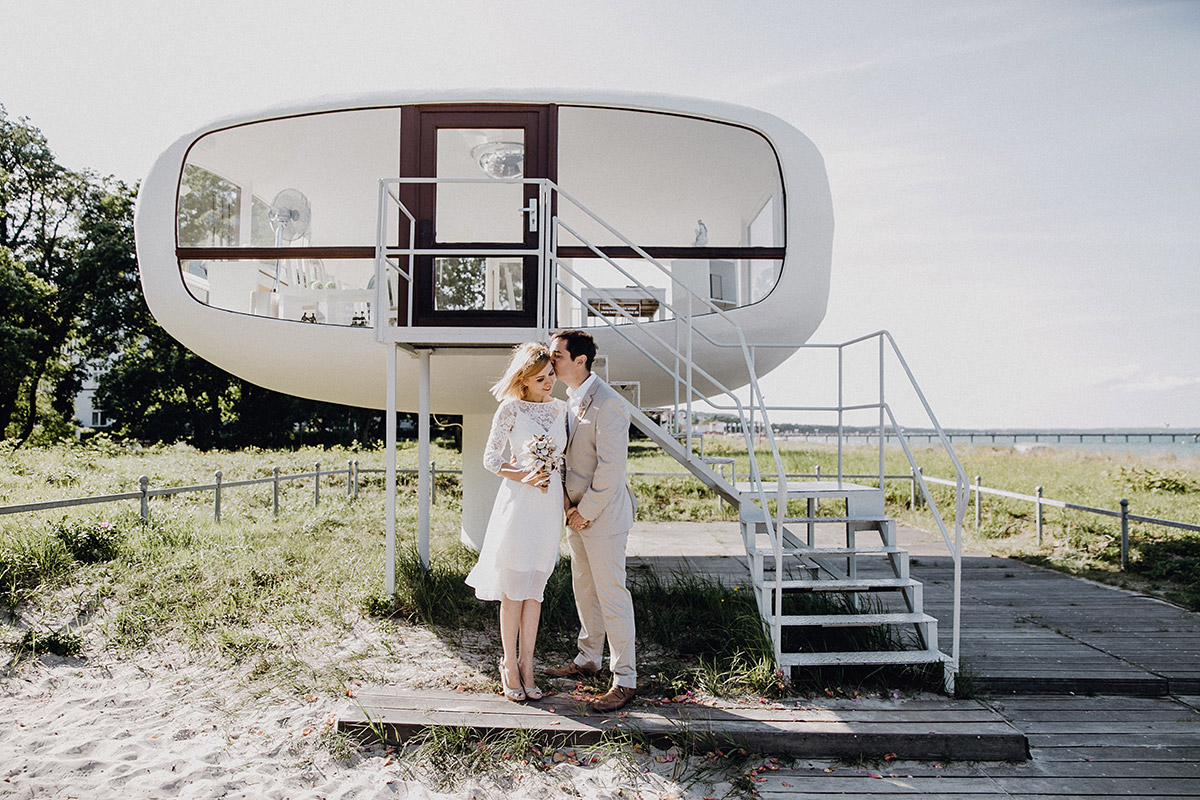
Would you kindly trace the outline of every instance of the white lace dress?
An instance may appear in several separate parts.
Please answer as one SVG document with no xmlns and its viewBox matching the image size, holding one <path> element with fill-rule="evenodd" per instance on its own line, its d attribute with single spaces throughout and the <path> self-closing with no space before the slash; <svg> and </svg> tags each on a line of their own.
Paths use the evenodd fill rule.
<svg viewBox="0 0 1200 800">
<path fill-rule="evenodd" d="M 515 400 L 504 400 L 495 414 L 484 455 L 484 467 L 496 473 L 507 460 L 504 454 L 506 446 L 522 469 L 528 469 L 535 457 L 529 451 L 535 440 L 557 460 L 546 493 L 531 485 L 504 478 L 498 491 L 477 563 L 465 580 L 480 600 L 500 600 L 502 595 L 512 600 L 534 599 L 541 603 L 546 582 L 556 563 L 564 524 L 561 456 L 565 452 L 567 441 L 566 402 L 553 398 L 544 403 Z"/>
</svg>

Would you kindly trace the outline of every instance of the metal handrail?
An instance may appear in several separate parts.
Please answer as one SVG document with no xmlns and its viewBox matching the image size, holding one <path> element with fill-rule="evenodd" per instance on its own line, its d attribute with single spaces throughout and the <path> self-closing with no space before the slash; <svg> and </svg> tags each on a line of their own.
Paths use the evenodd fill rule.
<svg viewBox="0 0 1200 800">
<path fill-rule="evenodd" d="M 535 185 L 539 186 L 539 241 L 537 250 L 514 250 L 513 254 L 536 255 L 547 270 L 553 265 L 582 279 L 557 257 L 558 229 L 563 228 L 639 286 L 644 286 L 552 212 L 551 193 L 571 204 L 630 247 L 643 261 L 652 265 L 687 294 L 688 308 L 682 316 L 672 305 L 678 340 L 681 315 L 687 330 L 684 353 L 668 345 L 655 335 L 647 331 L 655 340 L 686 366 L 687 376 L 680 376 L 677 369 L 668 369 L 618 325 L 602 315 L 601 320 L 667 372 L 677 384 L 686 386 L 689 413 L 693 397 L 701 397 L 691 381 L 695 367 L 690 356 L 693 335 L 697 333 L 714 345 L 726 344 L 740 348 L 745 360 L 751 388 L 751 400 L 768 426 L 768 435 L 778 475 L 784 475 L 782 460 L 770 429 L 767 407 L 753 368 L 753 358 L 740 325 L 709 299 L 680 283 L 664 265 L 550 179 L 521 178 L 517 179 L 410 177 L 380 179 L 376 250 L 376 289 L 385 281 L 384 267 L 391 264 L 387 257 L 408 257 L 411 270 L 406 274 L 397 268 L 408 280 L 409 297 L 407 327 L 412 327 L 412 259 L 418 256 L 457 253 L 496 255 L 496 251 L 478 251 L 468 247 L 432 250 L 415 246 L 415 217 L 392 188 L 403 184 L 505 184 Z M 782 543 L 776 529 L 781 529 L 786 511 L 787 484 L 782 480 L 777 482 L 776 495 L 778 523 L 770 518 L 768 501 L 757 464 L 752 437 L 747 435 L 747 446 L 751 461 L 751 482 L 757 492 L 776 557 L 776 581 L 782 581 Z M 692 306 L 694 300 L 731 325 L 737 338 L 736 343 L 719 343 L 692 325 Z M 537 328 L 549 334 L 552 302 L 547 287 L 562 288 L 587 305 L 554 275 L 544 274 L 539 282 Z M 409 242 L 407 248 L 388 246 L 386 242 L 387 206 L 389 198 L 409 220 Z M 746 417 L 737 396 L 700 370 L 703 376 L 734 400 L 741 418 Z M 384 342 L 385 314 L 375 313 L 376 340 Z M 775 616 L 782 616 L 782 594 L 777 585 L 775 593 Z M 622 310 L 611 296 L 601 293 L 603 299 L 610 301 L 633 323 L 637 321 Z M 779 649 L 778 626 L 772 625 L 777 653 Z M 687 451 L 691 453 L 691 427 L 689 423 L 687 435 Z M 376 301 L 383 310 L 381 292 Z M 636 324 L 633 329 L 646 330 Z"/>
<path fill-rule="evenodd" d="M 894 339 L 888 331 L 881 330 L 840 343 L 816 343 L 797 346 L 760 343 L 750 345 L 751 349 L 836 350 L 838 355 L 838 401 L 836 405 L 807 406 L 770 406 L 771 411 L 838 412 L 837 449 L 837 471 L 839 483 L 844 477 L 843 457 L 845 437 L 843 414 L 848 411 L 879 409 L 880 417 L 877 434 L 880 438 L 879 485 L 882 490 L 884 483 L 884 443 L 889 427 L 903 450 L 917 482 L 954 562 L 954 595 L 952 641 L 950 669 L 958 671 L 961 621 L 961 573 L 962 531 L 969 498 L 969 483 L 965 471 L 953 450 L 949 438 L 940 424 Z M 954 467 L 956 489 L 953 539 L 932 496 L 905 435 L 884 395 L 884 371 L 887 343 L 926 413 L 927 418 Z M 848 404 L 844 402 L 844 353 L 848 347 L 878 339 L 879 402 Z M 731 410 L 710 401 L 709 406 L 718 410 Z"/>
</svg>

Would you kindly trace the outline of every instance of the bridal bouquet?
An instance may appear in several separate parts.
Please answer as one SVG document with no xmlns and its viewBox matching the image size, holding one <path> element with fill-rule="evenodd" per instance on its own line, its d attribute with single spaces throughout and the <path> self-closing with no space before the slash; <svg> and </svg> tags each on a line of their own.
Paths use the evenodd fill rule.
<svg viewBox="0 0 1200 800">
<path fill-rule="evenodd" d="M 523 447 L 523 453 L 526 457 L 529 474 L 524 480 L 528 482 L 541 473 L 551 473 L 559 470 L 563 462 L 563 456 L 559 451 L 552 437 L 543 433 L 531 439 Z"/>
</svg>

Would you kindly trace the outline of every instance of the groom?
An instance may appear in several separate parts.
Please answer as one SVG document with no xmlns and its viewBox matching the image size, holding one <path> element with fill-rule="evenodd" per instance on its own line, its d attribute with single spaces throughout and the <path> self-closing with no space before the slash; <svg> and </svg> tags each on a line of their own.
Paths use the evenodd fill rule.
<svg viewBox="0 0 1200 800">
<path fill-rule="evenodd" d="M 592 677 L 599 673 L 607 634 L 614 685 L 592 704 L 596 711 L 613 711 L 625 705 L 636 693 L 633 598 L 626 587 L 626 543 L 637 506 L 626 481 L 629 416 L 619 395 L 590 371 L 597 350 L 592 336 L 584 331 L 566 330 L 552 338 L 552 358 L 557 378 L 567 384 L 569 437 L 566 452 L 565 488 L 568 498 L 567 521 L 574 596 L 581 625 L 576 659 L 562 667 L 545 671 L 550 677 Z"/>
</svg>

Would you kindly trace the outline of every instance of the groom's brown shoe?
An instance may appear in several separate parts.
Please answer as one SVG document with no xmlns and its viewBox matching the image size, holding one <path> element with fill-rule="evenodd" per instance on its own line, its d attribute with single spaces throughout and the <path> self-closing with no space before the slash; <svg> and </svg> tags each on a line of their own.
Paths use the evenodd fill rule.
<svg viewBox="0 0 1200 800">
<path fill-rule="evenodd" d="M 555 668 L 550 668 L 543 671 L 545 675 L 552 678 L 591 678 L 599 675 L 599 669 L 587 666 L 580 665 L 572 661 L 561 667 Z"/>
<path fill-rule="evenodd" d="M 591 706 L 595 711 L 602 712 L 614 711 L 626 705 L 636 694 L 636 688 L 613 685 L 609 691 L 595 701 Z"/>
</svg>

